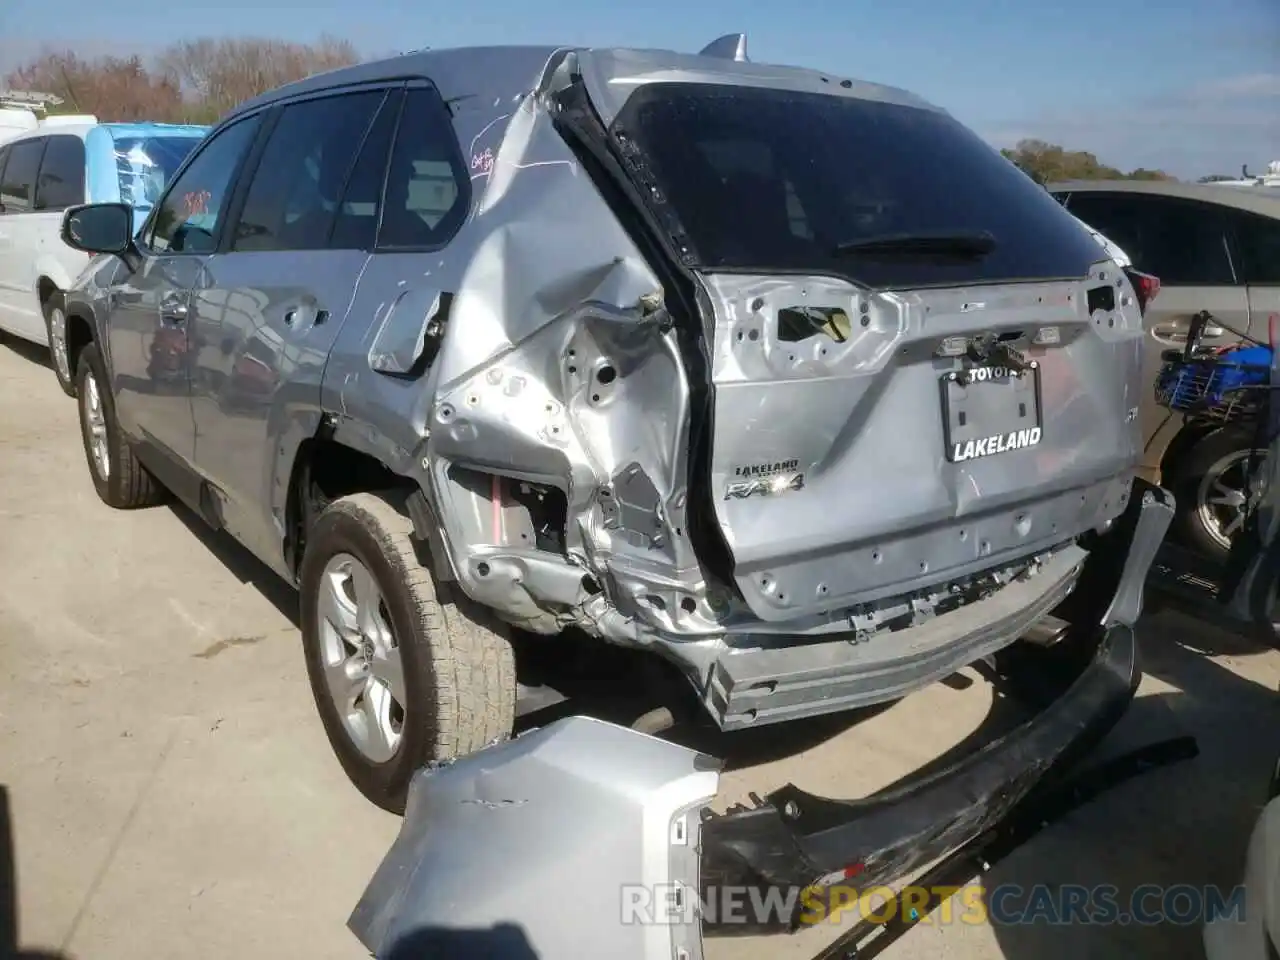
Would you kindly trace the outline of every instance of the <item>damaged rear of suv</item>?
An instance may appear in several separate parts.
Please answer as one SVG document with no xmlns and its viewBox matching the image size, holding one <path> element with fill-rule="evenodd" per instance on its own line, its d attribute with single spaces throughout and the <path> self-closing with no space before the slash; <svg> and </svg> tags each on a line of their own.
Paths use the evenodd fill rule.
<svg viewBox="0 0 1280 960">
<path fill-rule="evenodd" d="M 174 269 L 176 233 L 158 253 L 145 243 L 173 225 L 156 216 L 122 256 L 146 297 L 149 258 L 168 256 L 166 276 L 190 276 L 171 324 L 186 330 L 192 433 L 152 419 L 160 393 L 124 375 L 128 344 L 105 343 L 116 417 L 126 453 L 299 587 L 307 662 L 325 728 L 350 777 L 375 802 L 399 809 L 414 770 L 509 735 L 517 706 L 510 627 L 550 637 L 568 628 L 661 656 L 681 670 L 717 725 L 729 730 L 892 700 L 1027 637 L 1051 644 L 1069 632 L 1060 608 L 1087 575 L 1093 541 L 1130 509 L 1138 444 L 1140 310 L 1125 274 L 1049 195 L 947 113 L 899 89 L 724 56 L 652 51 L 517 47 L 427 51 L 311 77 L 238 107 L 176 178 L 173 196 L 199 196 L 200 271 Z M 278 231 L 254 204 L 279 194 L 289 148 L 306 132 L 335 131 L 305 162 L 322 202 L 304 216 L 283 208 Z M 140 332 L 140 311 L 100 322 L 108 341 Z M 107 502 L 136 506 L 117 475 L 94 472 Z"/>
<path fill-rule="evenodd" d="M 1084 557 L 1078 537 L 1107 526 L 1126 506 L 1138 442 L 1140 312 L 1125 276 L 1043 191 L 947 114 L 903 92 L 800 71 L 669 55 L 596 51 L 569 56 L 548 87 L 553 120 L 660 279 L 663 302 L 654 310 L 676 348 L 666 392 L 639 392 L 623 377 L 603 400 L 592 372 L 636 367 L 600 343 L 558 354 L 569 401 L 582 403 L 576 434 L 614 461 L 596 475 L 586 554 L 603 563 L 610 603 L 627 618 L 626 632 L 685 666 L 720 725 L 727 728 L 861 705 L 900 695 L 999 649 L 1029 631 L 1071 592 Z"/>
</svg>

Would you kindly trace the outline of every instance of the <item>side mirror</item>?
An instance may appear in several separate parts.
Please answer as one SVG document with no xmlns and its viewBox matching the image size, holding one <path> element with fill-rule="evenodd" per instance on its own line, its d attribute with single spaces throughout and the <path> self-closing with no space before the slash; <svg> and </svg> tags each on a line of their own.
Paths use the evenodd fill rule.
<svg viewBox="0 0 1280 960">
<path fill-rule="evenodd" d="M 77 250 L 92 254 L 106 254 L 123 255 L 131 249 L 133 240 L 133 214 L 131 205 L 126 203 L 99 203 L 71 207 L 64 213 L 60 234 L 64 243 Z"/>
</svg>

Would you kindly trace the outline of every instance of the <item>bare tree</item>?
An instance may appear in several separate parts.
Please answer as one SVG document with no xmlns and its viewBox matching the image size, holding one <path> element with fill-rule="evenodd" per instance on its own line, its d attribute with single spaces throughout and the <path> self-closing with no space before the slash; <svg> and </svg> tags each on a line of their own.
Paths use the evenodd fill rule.
<svg viewBox="0 0 1280 960">
<path fill-rule="evenodd" d="M 203 38 L 172 44 L 150 66 L 138 56 L 85 59 L 70 51 L 46 52 L 9 74 L 0 85 L 51 93 L 63 98 L 64 110 L 97 115 L 102 121 L 131 121 L 138 120 L 211 123 L 245 100 L 286 83 L 357 62 L 358 54 L 349 41 L 327 36 L 312 45 L 265 38 Z"/>
<path fill-rule="evenodd" d="M 241 38 L 206 38 L 176 43 L 165 50 L 158 59 L 157 68 L 165 79 L 178 87 L 189 100 L 196 102 L 213 115 L 221 115 L 247 99 L 286 83 L 357 62 L 357 52 L 349 41 L 325 36 L 313 45 L 263 38 Z"/>
<path fill-rule="evenodd" d="M 62 98 L 66 107 L 78 113 L 89 113 L 108 121 L 159 120 L 179 120 L 185 108 L 179 87 L 166 78 L 149 73 L 140 57 L 134 56 L 125 58 L 105 57 L 90 61 L 81 59 L 72 51 L 48 53 L 10 74 L 4 81 L 10 87 L 52 93 Z"/>
</svg>

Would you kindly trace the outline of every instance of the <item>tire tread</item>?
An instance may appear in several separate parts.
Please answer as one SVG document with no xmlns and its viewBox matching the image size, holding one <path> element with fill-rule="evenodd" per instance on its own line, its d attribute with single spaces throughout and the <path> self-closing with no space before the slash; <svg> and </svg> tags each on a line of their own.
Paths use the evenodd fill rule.
<svg viewBox="0 0 1280 960">
<path fill-rule="evenodd" d="M 119 425 L 103 362 L 96 344 L 90 343 L 81 351 L 76 373 L 77 393 L 83 396 L 82 385 L 89 371 L 94 374 L 102 401 L 108 436 L 108 451 L 111 462 L 111 475 L 105 482 L 101 481 L 96 472 L 82 421 L 81 430 L 87 465 L 100 497 L 108 505 L 118 509 L 135 509 L 153 506 L 165 500 L 166 491 L 138 459 L 127 437 Z M 83 399 L 79 399 L 80 415 L 83 422 Z"/>
<path fill-rule="evenodd" d="M 405 589 L 416 621 L 415 637 L 424 642 L 418 671 L 430 685 L 435 714 L 415 722 L 431 731 L 430 741 L 419 744 L 414 769 L 432 761 L 445 761 L 469 754 L 510 736 L 514 721 L 516 698 L 515 659 L 507 625 L 447 583 L 438 583 L 429 569 L 420 561 L 404 494 L 394 491 L 354 493 L 331 502 L 317 521 L 342 513 L 368 531 Z M 395 786 L 395 796 L 370 797 L 382 806 L 400 809 L 407 782 Z M 412 721 L 414 704 L 406 709 L 406 719 Z"/>
</svg>

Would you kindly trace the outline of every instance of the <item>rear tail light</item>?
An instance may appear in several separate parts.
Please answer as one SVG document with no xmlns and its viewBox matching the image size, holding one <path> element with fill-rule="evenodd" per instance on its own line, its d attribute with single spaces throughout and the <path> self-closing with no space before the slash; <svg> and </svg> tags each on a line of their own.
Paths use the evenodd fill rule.
<svg viewBox="0 0 1280 960">
<path fill-rule="evenodd" d="M 1144 313 L 1149 303 L 1158 296 L 1161 286 L 1160 281 L 1157 277 L 1131 268 L 1124 270 L 1134 289 L 1140 309 Z"/>
</svg>

